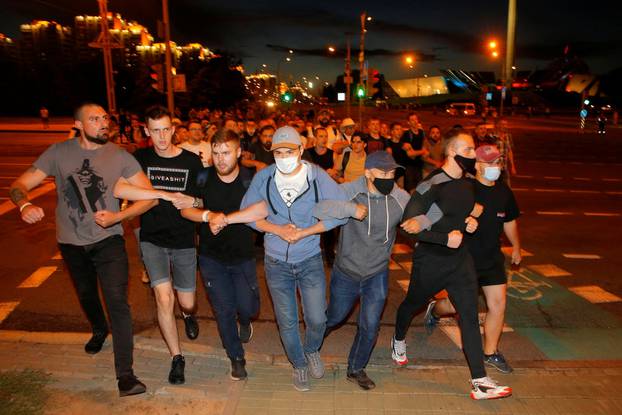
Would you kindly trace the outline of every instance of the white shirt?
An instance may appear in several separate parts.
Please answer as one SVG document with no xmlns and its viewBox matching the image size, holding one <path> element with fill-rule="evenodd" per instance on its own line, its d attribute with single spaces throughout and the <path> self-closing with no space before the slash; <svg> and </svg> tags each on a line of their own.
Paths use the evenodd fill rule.
<svg viewBox="0 0 622 415">
<path fill-rule="evenodd" d="M 298 196 L 306 191 L 308 185 L 307 181 L 308 167 L 305 163 L 302 163 L 302 167 L 299 172 L 291 176 L 287 176 L 281 173 L 277 167 L 275 174 L 275 184 L 283 200 L 289 208 Z"/>
<path fill-rule="evenodd" d="M 212 164 L 211 147 L 209 143 L 202 141 L 195 145 L 190 143 L 190 141 L 186 141 L 179 145 L 180 148 L 187 150 L 199 156 L 203 164 L 203 167 L 207 167 Z"/>
</svg>

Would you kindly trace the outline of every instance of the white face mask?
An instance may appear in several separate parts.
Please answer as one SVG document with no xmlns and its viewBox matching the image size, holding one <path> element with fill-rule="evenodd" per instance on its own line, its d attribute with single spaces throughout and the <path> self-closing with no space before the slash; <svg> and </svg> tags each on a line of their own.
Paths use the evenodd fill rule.
<svg viewBox="0 0 622 415">
<path fill-rule="evenodd" d="M 485 167 L 483 177 L 487 180 L 491 181 L 495 181 L 500 177 L 501 171 L 500 167 Z"/>
<path fill-rule="evenodd" d="M 293 157 L 279 158 L 275 157 L 275 161 L 276 165 L 280 172 L 284 174 L 288 174 L 294 171 L 297 167 L 299 163 L 298 156 L 291 156 Z"/>
</svg>

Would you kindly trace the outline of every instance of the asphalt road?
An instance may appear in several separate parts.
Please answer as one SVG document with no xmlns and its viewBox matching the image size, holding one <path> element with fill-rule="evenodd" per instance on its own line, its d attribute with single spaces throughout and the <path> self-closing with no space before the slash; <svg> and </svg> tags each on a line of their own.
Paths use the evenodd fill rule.
<svg viewBox="0 0 622 415">
<path fill-rule="evenodd" d="M 622 339 L 622 281 L 619 277 L 622 261 L 622 129 L 611 129 L 605 137 L 592 133 L 581 134 L 576 129 L 576 120 L 510 118 L 509 123 L 514 135 L 518 173 L 512 183 L 522 214 L 519 223 L 523 248 L 526 252 L 521 271 L 511 274 L 507 320 L 509 329 L 503 340 L 514 349 L 515 359 L 622 358 L 622 354 L 612 342 Z M 89 331 L 55 243 L 54 209 L 56 196 L 53 190 L 38 196 L 34 201 L 45 209 L 46 217 L 42 223 L 30 226 L 20 221 L 16 210 L 2 210 L 1 204 L 8 200 L 8 185 L 52 142 L 64 139 L 64 134 L 20 132 L 0 133 L 0 251 L 3 265 L 0 269 L 0 329 L 47 331 Z M 141 282 L 134 236 L 128 231 L 126 238 L 131 259 L 130 298 L 136 331 L 158 336 L 153 298 L 150 289 Z M 410 254 L 408 245 L 400 244 L 395 251 L 388 302 L 382 321 L 384 331 L 391 332 L 396 310 L 404 295 L 404 284 L 408 279 Z M 262 303 L 258 326 L 265 327 L 265 336 L 257 330 L 257 348 L 272 349 L 278 346 L 272 309 L 263 278 L 262 266 L 259 262 L 258 273 L 262 282 Z M 455 347 L 455 326 L 449 326 L 427 342 L 416 340 L 422 349 L 439 358 L 459 358 L 459 349 Z M 199 283 L 198 315 L 212 335 L 205 342 L 217 344 L 211 310 Z M 421 120 L 426 127 L 436 122 L 445 128 L 458 122 L 468 127 L 475 121 L 422 113 Z M 579 344 L 585 336 L 602 341 L 595 349 Z M 406 117 L 404 113 L 382 113 L 381 117 L 389 121 Z M 379 340 L 379 358 L 386 358 L 387 340 Z M 336 340 L 327 346 L 336 353 L 343 353 Z M 415 320 L 413 334 L 420 336 L 420 318 Z M 354 313 L 344 333 L 353 333 Z"/>
</svg>

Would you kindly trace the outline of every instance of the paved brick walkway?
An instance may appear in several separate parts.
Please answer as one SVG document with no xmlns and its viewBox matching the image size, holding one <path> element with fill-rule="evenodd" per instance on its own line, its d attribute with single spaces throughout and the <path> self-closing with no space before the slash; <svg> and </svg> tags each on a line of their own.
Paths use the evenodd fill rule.
<svg viewBox="0 0 622 415">
<path fill-rule="evenodd" d="M 166 381 L 169 368 L 169 357 L 161 341 L 141 336 L 136 337 L 135 372 L 148 386 L 148 394 L 118 399 L 114 376 L 110 340 L 99 354 L 93 356 L 83 353 L 83 344 L 88 338 L 87 334 L 56 333 L 48 334 L 2 331 L 0 335 L 0 367 L 4 370 L 39 369 L 51 374 L 55 380 L 48 388 L 52 395 L 46 409 L 47 413 L 58 414 L 84 413 L 86 407 L 93 413 L 121 413 L 236 414 L 240 415 L 287 414 L 477 414 L 622 414 L 622 365 L 617 362 L 550 362 L 540 367 L 518 368 L 513 375 L 493 375 L 499 381 L 513 386 L 514 396 L 503 400 L 480 402 L 472 401 L 468 396 L 468 372 L 465 366 L 434 364 L 397 369 L 386 365 L 371 366 L 368 371 L 379 387 L 369 392 L 362 391 L 345 379 L 345 366 L 336 359 L 330 359 L 324 379 L 312 381 L 312 391 L 305 393 L 296 392 L 291 385 L 291 368 L 281 360 L 258 354 L 249 356 L 249 379 L 243 383 L 229 380 L 229 363 L 222 350 L 184 342 L 187 365 L 186 373 L 187 383 L 182 386 L 171 386 Z"/>
</svg>

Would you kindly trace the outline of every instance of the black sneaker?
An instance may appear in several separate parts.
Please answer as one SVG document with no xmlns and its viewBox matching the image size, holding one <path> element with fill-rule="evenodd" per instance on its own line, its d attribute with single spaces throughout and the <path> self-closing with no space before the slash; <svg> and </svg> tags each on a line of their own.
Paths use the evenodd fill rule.
<svg viewBox="0 0 622 415">
<path fill-rule="evenodd" d="M 193 340 L 197 338 L 199 334 L 199 325 L 195 316 L 193 315 L 182 315 L 184 320 L 186 336 L 191 340 Z"/>
<path fill-rule="evenodd" d="M 347 373 L 347 379 L 351 382 L 356 383 L 361 389 L 366 390 L 374 389 L 376 385 L 373 381 L 369 378 L 364 370 L 360 370 L 356 372 Z"/>
<path fill-rule="evenodd" d="M 91 354 L 95 354 L 99 352 L 102 348 L 107 336 L 108 336 L 108 331 L 103 332 L 94 332 L 90 340 L 85 344 L 84 349 L 86 353 Z"/>
<path fill-rule="evenodd" d="M 493 367 L 502 373 L 508 374 L 513 372 L 513 368 L 509 365 L 504 357 L 501 353 L 498 351 L 490 355 L 484 355 L 484 363 L 489 366 Z"/>
<path fill-rule="evenodd" d="M 244 358 L 240 359 L 231 359 L 231 369 L 230 378 L 236 381 L 243 380 L 247 378 L 247 373 L 245 367 L 246 362 Z"/>
<path fill-rule="evenodd" d="M 170 384 L 178 385 L 185 383 L 185 377 L 184 373 L 185 365 L 185 358 L 181 355 L 175 355 L 172 360 L 171 367 L 169 374 L 168 380 Z"/>
<path fill-rule="evenodd" d="M 121 397 L 140 394 L 146 392 L 146 386 L 141 382 L 133 375 L 126 375 L 119 377 L 118 382 L 119 396 Z"/>
<path fill-rule="evenodd" d="M 253 333 L 253 327 L 251 322 L 250 321 L 248 325 L 239 324 L 239 337 L 241 342 L 243 343 L 247 343 L 251 340 Z"/>
</svg>

